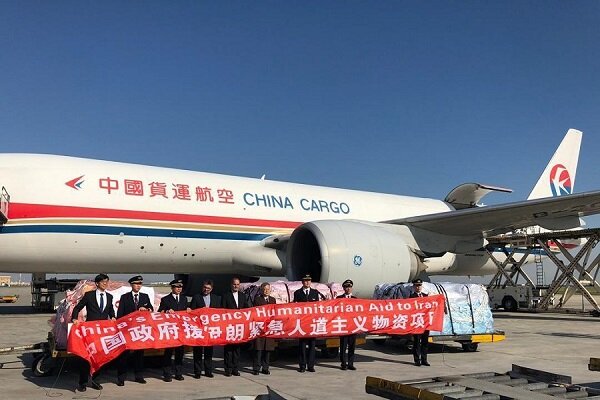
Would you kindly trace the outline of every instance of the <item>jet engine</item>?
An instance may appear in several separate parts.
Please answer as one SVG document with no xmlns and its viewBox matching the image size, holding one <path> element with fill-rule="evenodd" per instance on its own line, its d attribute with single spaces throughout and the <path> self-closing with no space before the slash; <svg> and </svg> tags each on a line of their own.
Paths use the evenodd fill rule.
<svg viewBox="0 0 600 400">
<path fill-rule="evenodd" d="M 305 223 L 296 228 L 291 235 L 287 248 L 287 256 L 284 271 L 288 280 L 300 280 L 309 273 L 314 281 L 323 282 L 342 282 L 347 279 L 354 280 L 354 293 L 362 297 L 371 297 L 376 284 L 384 282 L 406 282 L 417 276 L 425 267 L 418 256 L 409 247 L 406 239 L 390 225 L 348 220 L 324 220 Z"/>
</svg>

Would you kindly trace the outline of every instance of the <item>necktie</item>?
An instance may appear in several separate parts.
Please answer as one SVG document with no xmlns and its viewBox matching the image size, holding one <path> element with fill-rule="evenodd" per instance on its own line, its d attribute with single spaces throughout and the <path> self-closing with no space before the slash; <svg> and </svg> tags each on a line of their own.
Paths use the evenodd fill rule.
<svg viewBox="0 0 600 400">
<path fill-rule="evenodd" d="M 103 311 L 104 307 L 104 296 L 103 298 L 104 293 L 100 293 L 100 303 L 99 305 L 100 311 Z"/>
<path fill-rule="evenodd" d="M 309 291 L 310 290 L 305 290 L 305 294 L 307 298 L 308 297 Z"/>
<path fill-rule="evenodd" d="M 346 298 L 350 298 L 351 296 L 350 295 L 346 295 Z"/>
<path fill-rule="evenodd" d="M 137 310 L 138 306 L 138 295 L 136 292 L 134 295 L 134 301 L 135 307 Z"/>
<path fill-rule="evenodd" d="M 179 297 L 177 294 L 175 297 L 177 303 L 179 303 Z"/>
<path fill-rule="evenodd" d="M 265 297 L 265 301 L 268 303 L 269 302 L 269 298 L 267 297 Z"/>
</svg>

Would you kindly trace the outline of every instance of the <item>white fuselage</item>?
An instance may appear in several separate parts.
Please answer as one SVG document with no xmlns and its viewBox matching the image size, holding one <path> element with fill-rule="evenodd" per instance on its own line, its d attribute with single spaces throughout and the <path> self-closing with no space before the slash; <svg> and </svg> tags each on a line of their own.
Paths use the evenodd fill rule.
<svg viewBox="0 0 600 400">
<path fill-rule="evenodd" d="M 102 271 L 109 273 L 176 273 L 237 274 L 271 276 L 281 275 L 282 265 L 281 255 L 274 250 L 258 245 L 260 241 L 273 235 L 290 233 L 300 224 L 308 221 L 332 219 L 350 219 L 376 222 L 451 210 L 450 205 L 437 200 L 305 185 L 138 165 L 50 155 L 2 154 L 0 158 L 0 183 L 10 194 L 8 221 L 0 230 L 0 272 L 45 272 L 76 273 Z M 496 267 L 486 258 L 472 258 L 463 266 L 454 259 L 449 267 L 437 266 L 428 272 L 473 275 L 493 272 Z"/>
</svg>

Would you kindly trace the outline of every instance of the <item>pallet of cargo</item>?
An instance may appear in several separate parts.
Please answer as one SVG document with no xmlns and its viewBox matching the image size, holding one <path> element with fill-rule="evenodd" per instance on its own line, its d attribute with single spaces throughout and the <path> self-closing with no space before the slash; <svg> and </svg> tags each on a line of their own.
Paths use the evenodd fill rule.
<svg viewBox="0 0 600 400">
<path fill-rule="evenodd" d="M 463 350 L 467 352 L 476 352 L 480 343 L 492 343 L 505 340 L 505 333 L 502 331 L 496 331 L 492 333 L 463 334 L 449 335 L 433 335 L 429 337 L 429 343 L 455 342 L 460 344 Z"/>
<path fill-rule="evenodd" d="M 445 313 L 442 331 L 430 332 L 429 343 L 435 343 L 454 342 L 459 343 L 465 352 L 476 352 L 480 343 L 492 343 L 501 341 L 505 339 L 504 332 L 493 329 L 493 315 L 489 305 L 489 299 L 486 288 L 482 285 L 476 284 L 436 283 L 424 282 L 422 290 L 426 293 L 433 294 L 442 294 L 445 299 L 444 309 Z M 376 286 L 374 293 L 374 299 L 393 299 L 409 298 L 413 291 L 413 285 L 409 283 L 381 283 Z M 383 344 L 389 338 L 402 342 L 406 342 L 407 347 L 412 346 L 411 335 L 401 336 L 393 336 L 383 335 L 371 337 L 376 344 Z"/>
<path fill-rule="evenodd" d="M 432 335 L 428 338 L 429 343 L 440 343 L 455 342 L 461 345 L 462 349 L 466 352 L 476 352 L 480 343 L 492 343 L 505 340 L 505 332 L 497 330 L 491 333 L 485 333 L 438 335 Z M 389 340 L 394 340 L 405 343 L 408 347 L 412 345 L 412 335 L 369 335 L 365 338 L 371 340 L 378 345 L 382 345 Z"/>
<path fill-rule="evenodd" d="M 403 381 L 393 381 L 370 376 L 366 378 L 366 392 L 386 399 L 403 400 L 452 400 L 457 399 L 484 400 L 548 400 L 560 398 L 580 398 L 590 400 L 599 400 L 600 396 L 594 389 L 586 388 L 571 384 L 571 377 L 513 365 L 512 370 L 506 373 L 487 372 Z"/>
</svg>

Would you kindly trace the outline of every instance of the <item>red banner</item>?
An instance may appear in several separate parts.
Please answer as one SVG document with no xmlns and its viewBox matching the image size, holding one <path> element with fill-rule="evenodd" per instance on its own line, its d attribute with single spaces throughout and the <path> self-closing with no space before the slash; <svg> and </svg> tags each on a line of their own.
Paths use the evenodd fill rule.
<svg viewBox="0 0 600 400">
<path fill-rule="evenodd" d="M 206 308 L 197 309 L 190 312 L 180 311 L 171 314 L 139 311 L 113 321 L 109 320 L 85 322 L 72 326 L 68 339 L 68 351 L 89 361 L 92 373 L 124 351 L 151 348 L 155 349 L 182 346 L 206 346 L 242 343 L 260 337 L 280 338 L 331 337 L 365 333 L 386 334 L 406 334 L 421 333 L 426 330 L 442 330 L 445 298 L 440 294 L 426 297 L 392 300 L 339 299 L 317 302 L 268 305 L 236 310 L 230 309 Z"/>
</svg>

